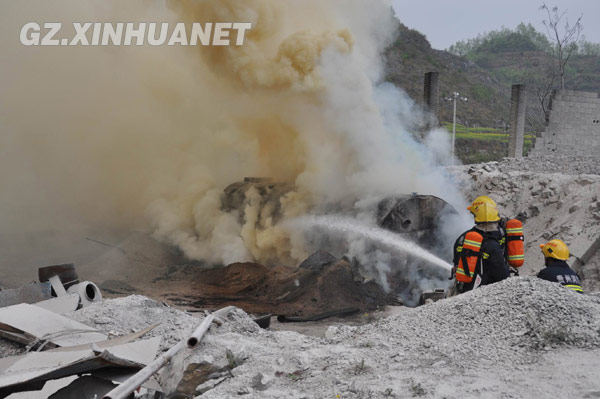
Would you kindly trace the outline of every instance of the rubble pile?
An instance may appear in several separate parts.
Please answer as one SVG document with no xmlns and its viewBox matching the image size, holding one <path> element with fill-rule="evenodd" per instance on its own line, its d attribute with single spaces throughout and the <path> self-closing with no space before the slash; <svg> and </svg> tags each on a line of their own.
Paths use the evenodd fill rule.
<svg viewBox="0 0 600 399">
<path fill-rule="evenodd" d="M 592 367 L 600 352 L 600 297 L 579 294 L 561 286 L 531 277 L 517 277 L 461 295 L 417 308 L 403 308 L 395 315 L 358 327 L 345 326 L 329 327 L 323 339 L 288 331 L 271 331 L 262 329 L 242 310 L 235 308 L 214 323 L 197 348 L 182 349 L 155 377 L 163 392 L 179 398 L 216 398 L 245 396 L 249 398 L 376 397 L 525 397 L 581 397 L 589 393 L 589 385 L 600 376 L 600 371 Z M 199 318 L 139 295 L 134 295 L 91 304 L 66 316 L 108 335 L 112 340 L 128 336 L 147 327 L 161 323 L 129 345 L 161 339 L 158 356 L 187 336 L 205 319 L 201 313 Z M 563 377 L 570 362 L 580 368 L 590 366 L 590 372 L 572 379 L 566 377 L 559 387 L 531 382 L 540 374 L 549 379 Z M 457 370 L 465 377 L 456 385 Z"/>
<path fill-rule="evenodd" d="M 120 336 L 155 325 L 158 326 L 147 333 L 144 337 L 162 337 L 161 350 L 167 350 L 189 334 L 190 326 L 195 326 L 199 319 L 188 313 L 177 310 L 162 303 L 140 295 L 133 295 L 116 299 L 104 301 L 64 315 L 74 320 L 95 328 L 109 335 Z"/>
<path fill-rule="evenodd" d="M 251 398 L 374 397 L 437 397 L 458 398 L 467 396 L 488 397 L 530 397 L 536 394 L 548 397 L 582 397 L 597 371 L 553 387 L 531 383 L 530 377 L 542 372 L 548 380 L 565 371 L 561 366 L 554 368 L 555 356 L 572 360 L 580 366 L 592 361 L 600 352 L 600 298 L 578 294 L 555 284 L 529 277 L 517 277 L 451 299 L 404 311 L 370 325 L 355 327 L 330 327 L 323 339 L 311 337 L 292 332 L 272 332 L 258 328 L 240 311 L 233 313 L 222 327 L 210 331 L 198 350 L 179 359 L 163 372 L 161 382 L 176 386 L 182 372 L 192 365 L 210 365 L 214 369 L 221 369 L 234 359 L 238 364 L 227 373 L 217 373 L 213 379 L 199 378 L 196 396 L 200 398 L 245 397 Z M 456 384 L 456 370 L 469 377 Z M 241 327 L 223 329 L 228 324 Z"/>
<path fill-rule="evenodd" d="M 553 173 L 558 172 L 564 174 L 570 175 L 591 174 L 600 175 L 600 159 L 591 157 L 581 157 L 561 155 L 532 155 L 526 158 L 517 159 L 511 158 L 506 158 L 499 162 L 491 162 L 487 164 L 495 166 L 502 172 L 510 172 L 517 171 L 543 173 Z"/>
<path fill-rule="evenodd" d="M 529 363 L 532 359 L 532 351 L 540 349 L 548 350 L 567 345 L 583 348 L 600 348 L 600 298 L 584 296 L 569 290 L 557 284 L 529 277 L 515 277 L 502 282 L 430 305 L 407 311 L 370 326 L 363 327 L 361 333 L 368 336 L 379 332 L 390 337 L 388 344 L 408 350 L 414 345 L 434 351 L 447 362 L 458 365 L 468 363 L 473 359 L 492 365 L 507 362 L 514 364 Z M 354 333 L 352 328 L 342 326 L 333 335 L 336 342 L 342 342 Z M 463 344 L 468 338 L 468 345 Z"/>
<path fill-rule="evenodd" d="M 538 393 L 564 398 L 567 392 L 578 397 L 586 385 L 579 378 L 558 389 L 528 383 L 523 370 L 529 369 L 538 372 L 541 364 L 557 353 L 573 351 L 579 353 L 576 348 L 588 348 L 590 355 L 597 356 L 600 345 L 600 299 L 574 293 L 557 285 L 531 278 L 515 278 L 454 298 L 406 311 L 373 324 L 360 327 L 330 327 L 325 339 L 316 339 L 289 332 L 272 333 L 258 330 L 252 333 L 252 338 L 210 335 L 194 361 L 225 359 L 223 347 L 246 359 L 245 363 L 232 371 L 232 377 L 200 396 L 208 398 L 233 397 L 246 394 L 250 397 L 273 398 L 282 396 L 296 398 L 327 397 L 436 397 L 459 398 L 467 395 L 481 397 L 497 397 L 501 394 L 528 397 Z M 461 375 L 471 376 L 456 385 L 456 372 L 462 368 Z M 590 359 L 579 357 L 578 361 L 583 364 Z M 551 372 L 546 378 L 554 378 Z"/>
</svg>

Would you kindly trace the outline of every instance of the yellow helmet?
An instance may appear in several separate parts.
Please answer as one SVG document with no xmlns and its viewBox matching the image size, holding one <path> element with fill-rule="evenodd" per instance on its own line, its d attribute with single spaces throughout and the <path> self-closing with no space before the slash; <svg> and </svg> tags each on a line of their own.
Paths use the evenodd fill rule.
<svg viewBox="0 0 600 399">
<path fill-rule="evenodd" d="M 499 221 L 500 219 L 496 203 L 490 197 L 486 196 L 479 196 L 473 201 L 472 205 L 466 208 L 471 211 L 475 218 L 475 223 L 494 222 Z"/>
<path fill-rule="evenodd" d="M 550 241 L 545 244 L 540 244 L 540 248 L 542 249 L 542 252 L 546 258 L 552 258 L 560 260 L 568 260 L 569 256 L 569 251 L 568 247 L 561 239 L 555 239 Z"/>
</svg>

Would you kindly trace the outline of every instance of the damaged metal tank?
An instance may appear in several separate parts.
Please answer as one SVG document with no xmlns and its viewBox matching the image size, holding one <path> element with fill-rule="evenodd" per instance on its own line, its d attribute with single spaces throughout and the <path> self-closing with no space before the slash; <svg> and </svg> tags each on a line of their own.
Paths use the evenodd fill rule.
<svg viewBox="0 0 600 399">
<path fill-rule="evenodd" d="M 453 239 L 441 231 L 449 218 L 458 214 L 455 208 L 439 197 L 414 193 L 406 195 L 399 195 L 383 199 L 374 207 L 373 212 L 379 227 L 392 231 L 413 242 L 442 258 L 449 258 Z M 261 213 L 268 214 L 275 223 L 282 216 L 281 207 L 281 199 L 295 189 L 292 184 L 275 182 L 267 178 L 245 178 L 244 181 L 233 183 L 225 189 L 222 198 L 222 210 L 229 212 L 238 212 L 238 217 L 243 220 L 245 206 L 251 201 L 259 201 Z M 400 255 L 394 254 L 386 263 L 388 270 L 386 278 L 390 291 L 399 295 L 406 303 L 417 302 L 422 291 L 420 281 L 443 282 L 448 279 L 445 271 L 429 266 L 427 262 L 407 254 Z M 362 260 L 352 259 L 352 263 L 363 269 L 365 278 L 378 281 L 382 278 L 376 268 L 366 263 L 375 262 L 381 249 L 373 244 L 367 244 L 364 249 Z M 344 256 L 349 246 L 345 239 L 341 240 L 334 237 L 320 237 L 308 245 L 320 247 L 310 248 L 315 251 L 321 250 L 333 253 L 337 256 Z M 329 204 L 326 208 L 335 213 L 351 215 L 357 212 L 345 204 Z M 438 286 L 431 288 L 446 288 Z"/>
<path fill-rule="evenodd" d="M 418 242 L 420 246 L 428 249 L 437 248 L 440 244 L 440 235 L 437 231 L 442 221 L 447 217 L 458 214 L 453 206 L 449 204 L 441 198 L 430 195 L 419 195 L 414 193 L 408 196 L 399 196 L 387 198 L 381 201 L 378 206 L 377 224 L 381 227 L 394 232 L 408 236 L 414 241 Z"/>
<path fill-rule="evenodd" d="M 431 195 L 421 195 L 415 193 L 408 195 L 401 195 L 385 198 L 378 203 L 376 211 L 377 223 L 382 228 L 407 236 L 412 240 L 427 248 L 434 248 L 438 245 L 436 231 L 440 223 L 444 218 L 457 213 L 452 206 L 442 199 Z M 252 189 L 257 193 L 262 207 L 270 206 L 274 220 L 281 217 L 280 209 L 280 201 L 287 194 L 294 190 L 294 185 L 287 183 L 275 182 L 270 178 L 245 177 L 243 181 L 234 183 L 225 188 L 221 201 L 223 210 L 227 212 L 236 211 L 242 211 L 248 199 L 248 195 Z M 343 213 L 343 209 L 338 209 Z"/>
</svg>

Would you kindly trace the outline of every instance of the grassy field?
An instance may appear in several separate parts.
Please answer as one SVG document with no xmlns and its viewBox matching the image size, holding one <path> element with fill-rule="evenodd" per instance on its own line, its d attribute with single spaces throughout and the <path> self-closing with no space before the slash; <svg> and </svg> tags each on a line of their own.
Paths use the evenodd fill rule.
<svg viewBox="0 0 600 399">
<path fill-rule="evenodd" d="M 463 163 L 472 163 L 487 162 L 501 159 L 507 156 L 509 134 L 499 129 L 482 127 L 474 128 L 458 124 L 457 123 L 456 128 L 457 154 Z M 524 154 L 528 153 L 533 144 L 534 136 L 533 134 L 526 133 L 524 139 Z M 452 131 L 452 124 L 448 122 L 443 122 L 442 125 L 451 135 Z"/>
</svg>

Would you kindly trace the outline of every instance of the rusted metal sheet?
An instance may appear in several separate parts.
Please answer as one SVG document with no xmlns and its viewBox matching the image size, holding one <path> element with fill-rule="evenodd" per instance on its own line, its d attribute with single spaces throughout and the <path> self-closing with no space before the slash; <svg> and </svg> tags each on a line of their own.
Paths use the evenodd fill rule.
<svg viewBox="0 0 600 399">
<path fill-rule="evenodd" d="M 40 284 L 29 284 L 17 289 L 4 290 L 0 291 L 0 308 L 14 305 L 22 303 L 30 304 L 46 300 L 51 298 L 51 285 L 48 281 Z"/>
</svg>

